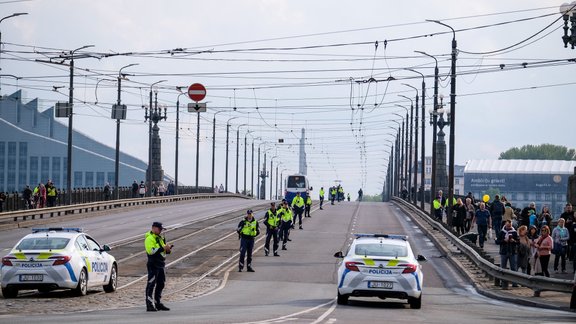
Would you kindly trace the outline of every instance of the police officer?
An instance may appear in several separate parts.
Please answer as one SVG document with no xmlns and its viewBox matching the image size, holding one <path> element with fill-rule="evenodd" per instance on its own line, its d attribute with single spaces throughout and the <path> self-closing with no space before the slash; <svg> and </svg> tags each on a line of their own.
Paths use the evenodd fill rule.
<svg viewBox="0 0 576 324">
<path fill-rule="evenodd" d="M 331 192 L 331 205 L 334 205 L 334 200 L 335 202 L 337 192 L 335 187 L 332 187 Z"/>
<path fill-rule="evenodd" d="M 286 245 L 287 241 L 290 241 L 289 236 L 290 228 L 292 227 L 293 219 L 293 215 L 291 209 L 290 209 L 286 200 L 283 200 L 283 206 L 281 211 L 279 214 L 281 218 L 280 232 L 280 236 L 283 242 L 282 246 L 282 250 L 287 250 Z"/>
<path fill-rule="evenodd" d="M 292 206 L 295 216 L 294 214 L 293 226 L 295 226 L 296 217 L 298 217 L 299 225 L 299 229 L 303 229 L 302 224 L 302 214 L 304 211 L 305 202 L 304 200 L 299 192 L 297 192 L 296 195 L 292 201 Z"/>
<path fill-rule="evenodd" d="M 323 188 L 322 186 L 319 192 L 320 205 L 319 209 L 322 210 L 323 210 L 322 206 L 323 206 L 324 197 L 325 193 Z"/>
<path fill-rule="evenodd" d="M 305 217 L 311 217 L 310 212 L 311 210 L 312 200 L 309 194 L 308 193 L 305 203 Z"/>
<path fill-rule="evenodd" d="M 279 244 L 278 233 L 279 235 L 280 218 L 274 202 L 271 203 L 271 208 L 267 212 L 264 221 L 265 226 L 266 224 L 267 230 L 265 244 L 264 248 L 265 256 L 269 256 L 269 249 L 271 237 L 273 240 L 273 256 L 279 256 L 278 251 Z"/>
<path fill-rule="evenodd" d="M 254 238 L 259 234 L 259 230 L 258 221 L 253 217 L 253 212 L 250 208 L 247 212 L 247 215 L 238 225 L 237 231 L 240 237 L 241 244 L 240 247 L 239 268 L 239 272 L 243 271 L 245 256 L 247 260 L 247 272 L 255 272 L 251 266 L 253 249 L 254 245 Z"/>
<path fill-rule="evenodd" d="M 161 303 L 162 292 L 165 286 L 165 258 L 166 254 L 170 254 L 173 245 L 166 244 L 164 237 L 160 236 L 161 231 L 164 229 L 161 222 L 154 222 L 150 231 L 146 233 L 144 242 L 146 251 L 148 258 L 147 265 L 148 275 L 148 279 L 146 287 L 146 299 L 147 311 L 169 311 L 170 309 Z"/>
</svg>

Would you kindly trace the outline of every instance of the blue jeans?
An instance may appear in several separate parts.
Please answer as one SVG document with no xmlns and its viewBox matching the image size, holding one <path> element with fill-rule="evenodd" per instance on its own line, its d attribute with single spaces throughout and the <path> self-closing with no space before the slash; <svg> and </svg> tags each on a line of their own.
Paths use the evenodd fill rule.
<svg viewBox="0 0 576 324">
<path fill-rule="evenodd" d="M 500 267 L 504 269 L 507 268 L 508 262 L 510 263 L 510 270 L 515 271 L 517 271 L 517 255 L 515 254 L 500 254 Z M 503 288 L 507 288 L 508 286 L 508 282 L 503 280 L 502 282 L 502 286 Z"/>
<path fill-rule="evenodd" d="M 485 225 L 477 224 L 478 237 L 479 241 L 479 245 L 482 249 L 483 248 L 485 239 L 487 233 L 488 225 Z"/>
</svg>

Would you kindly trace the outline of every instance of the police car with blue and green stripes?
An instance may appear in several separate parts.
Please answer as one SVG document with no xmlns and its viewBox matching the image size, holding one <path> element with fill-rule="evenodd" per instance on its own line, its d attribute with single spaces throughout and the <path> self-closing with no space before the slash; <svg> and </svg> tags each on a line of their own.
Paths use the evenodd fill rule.
<svg viewBox="0 0 576 324">
<path fill-rule="evenodd" d="M 106 245 L 100 246 L 93 238 L 86 234 L 79 228 L 47 228 L 43 229 L 34 229 L 17 243 L 10 253 L 2 258 L 1 275 L 1 286 L 3 298 L 15 298 L 20 290 L 37 290 L 44 292 L 59 289 L 73 289 L 78 296 L 86 295 L 88 288 L 97 287 L 103 287 L 106 292 L 116 291 L 118 270 L 115 258 L 109 254 L 110 248 Z"/>
<path fill-rule="evenodd" d="M 335 257 L 342 258 L 338 271 L 338 287 L 337 300 L 338 304 L 347 304 L 349 297 L 378 297 L 382 299 L 391 298 L 407 300 L 411 308 L 419 309 L 421 307 L 423 280 L 422 268 L 419 261 L 426 261 L 425 257 L 419 255 L 415 257 L 408 241 L 408 237 L 404 235 L 374 234 L 355 234 L 356 238 L 354 239 L 345 255 L 341 252 L 336 252 Z"/>
</svg>

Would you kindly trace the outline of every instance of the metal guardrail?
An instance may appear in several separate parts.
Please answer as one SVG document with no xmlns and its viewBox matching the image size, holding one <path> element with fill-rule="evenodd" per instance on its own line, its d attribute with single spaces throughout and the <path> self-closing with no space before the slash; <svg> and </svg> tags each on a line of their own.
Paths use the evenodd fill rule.
<svg viewBox="0 0 576 324">
<path fill-rule="evenodd" d="M 474 263 L 477 267 L 490 276 L 499 279 L 519 284 L 525 287 L 529 287 L 537 293 L 542 291 L 572 292 L 574 285 L 573 280 L 568 280 L 528 275 L 523 273 L 501 268 L 497 266 L 485 259 L 473 249 L 453 234 L 440 223 L 434 220 L 426 213 L 402 199 L 393 197 L 392 200 L 403 208 L 408 210 L 415 214 L 435 228 L 439 230 L 447 238 Z"/>
<path fill-rule="evenodd" d="M 0 222 L 14 222 L 48 218 L 59 216 L 85 213 L 110 209 L 121 208 L 133 206 L 153 204 L 176 202 L 197 199 L 224 198 L 234 197 L 238 198 L 251 199 L 245 195 L 224 193 L 220 194 L 209 193 L 201 194 L 195 194 L 177 195 L 128 199 L 112 200 L 97 202 L 36 209 L 7 212 L 0 214 Z"/>
</svg>

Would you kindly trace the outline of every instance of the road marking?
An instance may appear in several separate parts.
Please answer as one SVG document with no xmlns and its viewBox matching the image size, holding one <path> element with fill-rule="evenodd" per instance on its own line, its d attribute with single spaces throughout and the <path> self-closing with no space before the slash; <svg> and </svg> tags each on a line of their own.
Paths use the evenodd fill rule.
<svg viewBox="0 0 576 324">
<path fill-rule="evenodd" d="M 333 312 L 336 307 L 336 303 L 333 300 L 331 307 L 327 310 L 319 317 L 318 317 L 316 321 L 312 322 L 312 324 L 316 324 L 321 322 L 322 321 L 329 315 Z"/>
<path fill-rule="evenodd" d="M 244 322 L 240 324 L 261 324 L 277 322 L 285 320 L 297 320 L 299 319 L 294 316 L 296 316 L 308 313 L 331 304 L 335 304 L 335 299 L 331 300 L 331 301 L 297 312 L 283 316 L 271 319 L 259 321 L 251 322 Z"/>
</svg>

